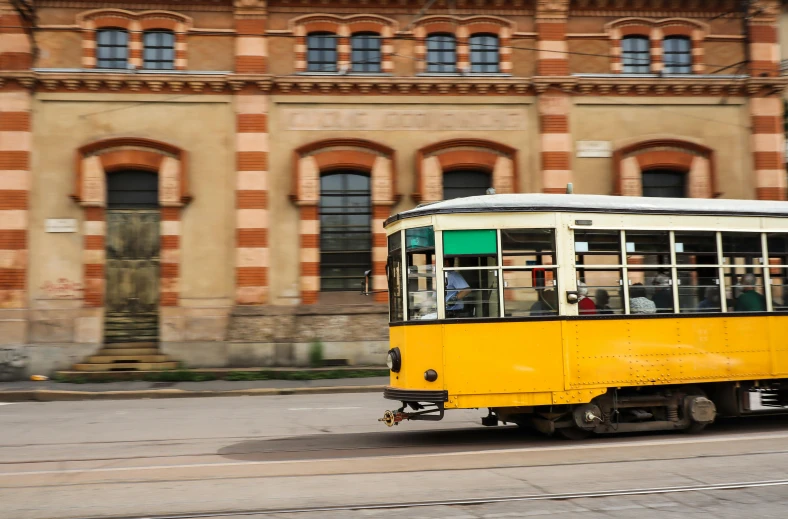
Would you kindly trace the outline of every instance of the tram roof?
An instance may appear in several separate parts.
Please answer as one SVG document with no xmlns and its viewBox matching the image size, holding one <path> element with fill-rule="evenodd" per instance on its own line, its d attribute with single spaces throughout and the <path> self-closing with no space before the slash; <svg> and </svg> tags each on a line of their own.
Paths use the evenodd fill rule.
<svg viewBox="0 0 788 519">
<path fill-rule="evenodd" d="M 578 212 L 603 213 L 672 214 L 731 216 L 755 216 L 788 217 L 788 202 L 721 199 L 630 197 L 599 195 L 553 194 L 497 194 L 460 198 L 427 204 L 401 212 L 388 218 L 385 225 L 398 220 L 428 215 L 443 214 L 512 212 Z"/>
</svg>

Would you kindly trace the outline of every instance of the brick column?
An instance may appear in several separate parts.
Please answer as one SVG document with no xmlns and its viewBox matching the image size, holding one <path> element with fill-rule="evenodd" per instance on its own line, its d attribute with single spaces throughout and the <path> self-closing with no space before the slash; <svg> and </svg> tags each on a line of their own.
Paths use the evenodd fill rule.
<svg viewBox="0 0 788 519">
<path fill-rule="evenodd" d="M 762 91 L 754 95 L 750 102 L 750 110 L 752 125 L 752 144 L 754 160 L 757 199 L 786 200 L 786 176 L 784 156 L 783 107 L 782 99 L 778 97 L 760 97 L 771 95 Z M 780 11 L 780 3 L 775 0 L 761 0 L 757 2 L 751 2 L 748 24 L 750 67 L 749 72 L 752 77 L 777 77 L 780 72 L 780 55 L 777 24 Z"/>
<path fill-rule="evenodd" d="M 309 205 L 300 206 L 300 254 L 301 304 L 316 304 L 319 298 L 320 284 L 320 230 L 319 209 L 318 205 Z"/>
<path fill-rule="evenodd" d="M 783 106 L 782 98 L 775 97 L 755 97 L 750 100 L 750 110 L 752 125 L 752 145 L 754 160 L 756 191 L 756 198 L 762 200 L 786 200 L 786 173 L 784 165 L 784 159 Z"/>
<path fill-rule="evenodd" d="M 268 146 L 267 119 L 268 96 L 249 86 L 237 92 L 235 102 L 237 122 L 236 145 L 237 163 L 236 198 L 236 304 L 262 304 L 268 301 L 269 268 L 268 245 Z M 265 74 L 267 70 L 267 47 L 264 35 L 266 23 L 265 2 L 245 2 L 245 7 L 236 11 L 236 43 L 235 72 L 241 74 Z"/>
<path fill-rule="evenodd" d="M 571 96 L 553 89 L 539 96 L 538 103 L 541 139 L 542 190 L 546 193 L 565 193 L 567 183 L 572 182 L 571 159 L 572 140 L 569 130 L 569 115 L 571 104 Z"/>
<path fill-rule="evenodd" d="M 662 29 L 656 27 L 651 29 L 649 38 L 650 42 L 651 73 L 661 73 L 664 69 L 663 42 L 664 36 Z"/>
<path fill-rule="evenodd" d="M 566 37 L 568 8 L 569 0 L 557 0 L 549 2 L 539 1 L 536 14 L 536 23 L 538 47 L 537 76 L 569 76 L 568 56 L 567 52 L 568 48 Z"/>
<path fill-rule="evenodd" d="M 28 245 L 27 232 L 29 220 L 30 159 L 32 141 L 31 126 L 31 110 L 32 98 L 30 92 L 18 82 L 8 79 L 4 82 L 0 81 L 0 309 L 23 309 L 27 307 L 27 283 Z M 7 0 L 0 0 L 0 70 L 25 71 L 33 65 L 29 37 L 22 28 L 23 22 Z M 0 344 L 23 344 L 26 339 L 26 329 L 23 316 L 13 313 L 0 313 Z M 10 319 L 8 323 L 2 323 L 6 314 Z"/>
<path fill-rule="evenodd" d="M 539 111 L 541 152 L 542 188 L 545 193 L 565 192 L 567 182 L 571 182 L 571 136 L 569 132 L 569 115 L 571 100 L 568 95 L 554 88 L 549 87 L 538 97 L 537 106 Z M 548 2 L 538 1 L 536 18 L 538 49 L 537 75 L 543 77 L 556 76 L 560 77 L 569 75 L 568 48 L 566 37 L 569 0 L 557 0 Z"/>
<path fill-rule="evenodd" d="M 138 21 L 131 21 L 129 28 L 128 37 L 129 57 L 128 61 L 129 65 L 138 69 L 143 69 L 143 36 L 140 24 Z"/>
</svg>

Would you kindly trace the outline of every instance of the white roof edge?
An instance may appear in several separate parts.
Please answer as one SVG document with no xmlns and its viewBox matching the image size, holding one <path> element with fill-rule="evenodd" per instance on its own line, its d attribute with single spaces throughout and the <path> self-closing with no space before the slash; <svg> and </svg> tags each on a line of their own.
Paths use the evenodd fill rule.
<svg viewBox="0 0 788 519">
<path fill-rule="evenodd" d="M 388 220 L 407 218 L 430 214 L 449 212 L 519 212 L 559 211 L 564 212 L 605 212 L 669 213 L 701 215 L 705 214 L 722 215 L 755 215 L 781 217 L 788 217 L 788 202 L 727 199 L 671 198 L 629 197 L 601 195 L 553 194 L 497 194 L 462 198 L 439 202 L 404 211 Z"/>
</svg>

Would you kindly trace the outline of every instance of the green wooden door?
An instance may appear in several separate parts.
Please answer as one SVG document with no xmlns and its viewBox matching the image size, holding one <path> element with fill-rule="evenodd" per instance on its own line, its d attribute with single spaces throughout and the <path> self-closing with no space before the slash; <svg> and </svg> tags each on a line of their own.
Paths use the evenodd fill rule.
<svg viewBox="0 0 788 519">
<path fill-rule="evenodd" d="M 158 332 L 160 221 L 160 212 L 156 209 L 109 209 L 106 214 L 106 298 L 105 343 L 140 342 L 158 342 Z"/>
</svg>

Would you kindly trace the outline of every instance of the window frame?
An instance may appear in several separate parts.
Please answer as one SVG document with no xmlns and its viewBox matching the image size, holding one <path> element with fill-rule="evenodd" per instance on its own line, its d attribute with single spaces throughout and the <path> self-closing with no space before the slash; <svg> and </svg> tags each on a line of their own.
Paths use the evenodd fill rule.
<svg viewBox="0 0 788 519">
<path fill-rule="evenodd" d="M 323 73 L 334 73 L 338 72 L 338 34 L 327 31 L 315 31 L 307 34 L 306 39 L 306 72 Z M 312 46 L 312 42 L 333 42 L 333 46 Z M 320 59 L 316 60 L 309 59 L 313 52 L 317 54 Z M 333 60 L 329 59 L 333 53 Z"/>
<path fill-rule="evenodd" d="M 323 269 L 328 266 L 342 265 L 339 269 L 348 270 L 354 267 L 360 267 L 363 271 L 372 269 L 373 227 L 372 177 L 361 170 L 345 169 L 339 169 L 330 171 L 320 175 L 318 217 L 320 225 L 319 242 L 320 280 L 320 292 L 351 292 L 361 288 L 350 286 L 354 277 L 346 274 L 337 276 L 323 276 Z M 367 237 L 367 247 L 363 249 L 344 248 L 336 249 L 325 246 L 324 240 L 328 239 L 332 233 L 339 234 L 345 239 L 351 234 L 353 238 L 362 237 Z M 323 257 L 346 255 L 362 255 L 368 257 L 366 262 L 357 264 L 349 261 L 337 262 L 325 262 Z M 349 175 L 367 178 L 366 187 L 363 193 L 359 190 L 351 190 L 348 184 Z M 324 179 L 334 176 L 343 176 L 341 190 L 324 190 L 323 183 Z M 368 204 L 364 211 L 360 212 L 345 210 L 351 207 L 351 198 L 366 197 Z M 348 222 L 348 217 L 357 215 L 367 216 L 366 230 L 362 231 L 351 229 L 359 226 Z M 341 216 L 342 223 L 330 226 L 323 223 L 323 216 Z M 337 279 L 344 280 L 342 288 L 328 288 L 323 285 L 329 279 Z M 325 205 L 323 200 L 340 199 L 340 205 Z M 358 277 L 360 283 L 363 278 L 363 274 Z M 341 231 L 342 227 L 350 230 Z"/>
<path fill-rule="evenodd" d="M 681 35 L 671 35 L 663 38 L 662 45 L 663 72 L 666 74 L 685 75 L 692 74 L 693 59 L 692 48 L 692 41 L 689 37 Z M 679 42 L 686 43 L 686 49 L 677 50 L 673 49 L 669 50 L 669 42 Z M 684 64 L 680 58 L 678 62 L 672 62 L 668 56 L 675 56 L 688 58 Z M 683 70 L 671 70 L 671 68 L 678 69 Z"/>
<path fill-rule="evenodd" d="M 129 30 L 121 27 L 103 27 L 96 30 L 95 45 L 96 43 L 96 68 L 110 70 L 128 70 L 130 61 L 129 42 Z M 109 35 L 110 39 L 109 43 L 101 43 L 103 33 Z M 119 65 L 122 63 L 122 66 L 110 66 L 102 65 L 102 61 L 109 62 Z M 101 58 L 102 50 L 109 51 L 110 57 Z M 125 40 L 121 43 L 116 41 L 116 37 L 122 34 Z M 122 57 L 118 57 L 117 53 L 122 54 Z M 122 48 L 122 52 L 118 51 Z"/>
<path fill-rule="evenodd" d="M 426 64 L 425 71 L 429 74 L 455 74 L 458 72 L 457 67 L 457 38 L 455 34 L 444 32 L 429 33 L 425 38 L 425 58 Z M 430 47 L 438 44 L 437 48 Z M 445 47 L 451 45 L 450 49 Z M 445 40 L 440 39 L 445 37 Z"/>
<path fill-rule="evenodd" d="M 165 70 L 167 71 L 175 69 L 176 51 L 176 36 L 173 30 L 162 29 L 151 29 L 143 32 L 143 69 L 148 70 Z M 167 46 L 165 42 L 157 42 L 157 44 L 149 45 L 147 41 L 149 36 L 155 37 L 159 36 L 163 37 L 168 35 L 171 39 L 171 45 Z M 171 59 L 165 59 L 161 57 L 167 50 L 171 51 Z M 157 66 L 149 67 L 149 63 L 158 64 L 167 63 L 169 67 Z M 156 55 L 149 59 L 149 52 Z"/>
<path fill-rule="evenodd" d="M 500 64 L 501 60 L 500 49 L 500 39 L 497 34 L 480 32 L 472 34 L 469 38 L 469 54 L 470 72 L 474 74 L 499 74 L 501 70 Z M 493 43 L 475 43 L 474 38 L 492 39 Z M 475 62 L 474 59 L 475 52 L 482 60 Z M 474 45 L 480 45 L 481 48 L 474 49 Z M 494 56 L 494 60 L 489 59 L 490 56 Z M 493 68 L 489 71 L 485 68 Z"/>
<path fill-rule="evenodd" d="M 383 59 L 383 37 L 378 33 L 367 31 L 362 31 L 351 34 L 350 38 L 351 60 L 350 71 L 353 73 L 366 73 L 375 74 L 382 73 Z M 356 57 L 357 53 L 362 57 L 361 62 L 357 62 Z M 370 48 L 369 42 L 375 42 L 376 48 Z M 358 48 L 354 45 L 358 42 L 363 42 L 362 46 Z M 373 59 L 376 54 L 377 60 Z M 368 69 L 373 67 L 373 71 Z"/>
<path fill-rule="evenodd" d="M 622 74 L 643 75 L 652 74 L 651 42 L 650 37 L 638 34 L 624 36 L 620 41 L 621 51 Z M 645 43 L 645 50 L 636 48 L 632 49 L 627 49 L 627 42 L 640 42 Z M 645 63 L 641 63 L 645 56 L 646 59 Z M 633 61 L 628 64 L 628 60 Z"/>
</svg>

